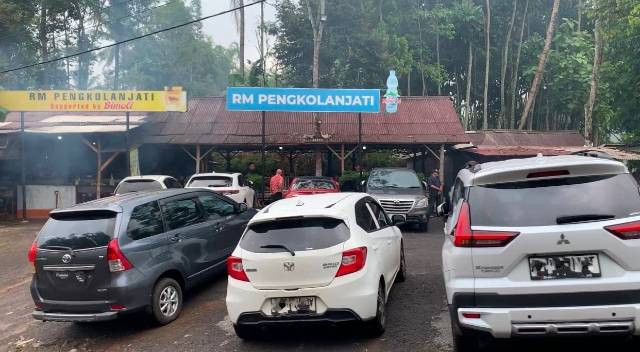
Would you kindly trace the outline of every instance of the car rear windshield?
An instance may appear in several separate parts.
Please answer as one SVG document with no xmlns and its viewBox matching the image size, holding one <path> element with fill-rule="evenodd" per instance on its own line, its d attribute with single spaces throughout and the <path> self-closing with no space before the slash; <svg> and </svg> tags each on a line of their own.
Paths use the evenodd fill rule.
<svg viewBox="0 0 640 352">
<path fill-rule="evenodd" d="M 297 179 L 291 186 L 291 190 L 303 190 L 312 189 L 331 190 L 336 188 L 334 183 L 330 180 L 326 179 Z"/>
<path fill-rule="evenodd" d="M 37 242 L 38 248 L 51 249 L 71 249 L 76 250 L 106 246 L 113 237 L 117 213 L 109 211 L 88 211 L 65 214 L 55 214 L 48 220 L 38 236 Z"/>
<path fill-rule="evenodd" d="M 282 219 L 251 225 L 239 243 L 241 248 L 250 252 L 261 253 L 287 252 L 288 250 L 297 251 L 317 250 L 331 247 L 349 240 L 349 230 L 343 221 L 331 218 L 295 218 L 291 219 Z M 286 246 L 286 248 L 276 247 L 280 245 Z"/>
<path fill-rule="evenodd" d="M 623 218 L 640 214 L 640 196 L 637 184 L 630 174 L 618 174 L 531 181 L 478 186 L 471 187 L 469 193 L 469 201 L 471 212 L 471 222 L 473 226 L 544 226 L 575 222 Z"/>
<path fill-rule="evenodd" d="M 121 183 L 116 189 L 115 194 L 121 194 L 133 192 L 139 192 L 146 191 L 159 190 L 163 189 L 162 185 L 158 181 L 147 179 L 143 179 L 139 180 L 128 180 Z"/>
<path fill-rule="evenodd" d="M 232 183 L 232 178 L 224 176 L 203 176 L 201 177 L 193 178 L 190 182 L 188 186 L 191 187 L 231 187 L 233 182 Z"/>
<path fill-rule="evenodd" d="M 367 184 L 367 188 L 372 189 L 399 188 L 421 188 L 421 184 L 416 174 L 410 170 L 374 170 L 370 175 Z"/>
</svg>

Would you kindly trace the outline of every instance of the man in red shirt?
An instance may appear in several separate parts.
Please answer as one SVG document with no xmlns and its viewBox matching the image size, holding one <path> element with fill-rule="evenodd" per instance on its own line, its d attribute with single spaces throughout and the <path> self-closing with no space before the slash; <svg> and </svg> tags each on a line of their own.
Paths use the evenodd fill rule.
<svg viewBox="0 0 640 352">
<path fill-rule="evenodd" d="M 276 174 L 270 178 L 270 188 L 271 198 L 272 202 L 282 199 L 284 187 L 284 183 L 283 170 L 281 169 L 277 169 Z"/>
</svg>

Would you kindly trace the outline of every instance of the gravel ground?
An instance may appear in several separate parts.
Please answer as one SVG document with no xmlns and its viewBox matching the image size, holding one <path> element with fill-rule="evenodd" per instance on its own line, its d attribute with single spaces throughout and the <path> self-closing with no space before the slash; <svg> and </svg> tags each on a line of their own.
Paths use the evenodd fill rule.
<svg viewBox="0 0 640 352">
<path fill-rule="evenodd" d="M 450 351 L 452 346 L 440 262 L 440 250 L 443 239 L 441 232 L 442 224 L 436 219 L 427 233 L 405 231 L 405 247 L 408 270 L 408 280 L 393 287 L 388 307 L 387 332 L 379 338 L 368 338 L 358 327 L 348 326 L 326 327 L 308 327 L 274 330 L 260 341 L 244 342 L 235 336 L 225 308 L 226 276 L 215 277 L 208 283 L 187 293 L 184 308 L 178 320 L 167 326 L 158 327 L 151 325 L 143 314 L 137 314 L 106 323 L 83 324 L 40 322 L 30 318 L 32 304 L 28 289 L 30 278 L 30 269 L 26 259 L 26 252 L 42 222 L 0 223 L 0 338 L 0 350 L 13 351 L 62 351 L 66 352 L 87 351 L 269 351 L 293 350 L 316 351 Z M 638 347 L 618 339 L 547 340 L 549 339 L 491 345 L 487 350 L 513 351 L 570 350 L 590 351 L 614 348 L 618 351 L 639 351 Z"/>
</svg>

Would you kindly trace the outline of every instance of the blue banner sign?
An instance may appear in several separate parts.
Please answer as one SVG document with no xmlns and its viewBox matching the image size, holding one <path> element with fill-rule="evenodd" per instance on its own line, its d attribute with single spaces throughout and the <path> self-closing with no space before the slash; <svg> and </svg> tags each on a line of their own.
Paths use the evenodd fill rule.
<svg viewBox="0 0 640 352">
<path fill-rule="evenodd" d="M 378 113 L 380 109 L 380 91 L 376 89 L 329 89 L 307 88 L 273 88 L 251 87 L 228 87 L 226 105 L 228 111 L 280 111 L 303 112 L 351 112 Z"/>
</svg>

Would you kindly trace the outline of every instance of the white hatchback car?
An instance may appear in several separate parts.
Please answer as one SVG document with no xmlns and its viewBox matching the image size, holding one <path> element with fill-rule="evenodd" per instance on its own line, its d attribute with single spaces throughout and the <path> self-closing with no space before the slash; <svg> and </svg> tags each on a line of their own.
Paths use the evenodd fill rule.
<svg viewBox="0 0 640 352">
<path fill-rule="evenodd" d="M 227 262 L 229 275 L 226 302 L 229 315 L 238 336 L 245 339 L 254 337 L 258 328 L 274 323 L 330 322 L 364 321 L 374 334 L 383 334 L 386 322 L 385 307 L 388 295 L 395 281 L 403 281 L 406 275 L 401 231 L 393 225 L 377 201 L 364 193 L 335 193 L 280 200 L 266 207 L 251 220 L 238 245 Z"/>
<path fill-rule="evenodd" d="M 148 191 L 168 189 L 179 188 L 183 188 L 181 184 L 173 177 L 165 175 L 143 175 L 139 176 L 130 176 L 122 179 L 115 189 L 114 194 L 117 195 L 126 193 Z"/>
<path fill-rule="evenodd" d="M 640 334 L 640 197 L 638 185 L 622 163 L 606 159 L 580 156 L 559 156 L 520 159 L 471 165 L 459 172 L 451 196 L 451 212 L 445 227 L 445 241 L 442 252 L 444 276 L 456 351 L 475 351 L 483 335 L 496 338 L 542 336 Z"/>
<path fill-rule="evenodd" d="M 208 188 L 224 195 L 239 203 L 245 203 L 251 209 L 254 205 L 255 192 L 248 184 L 248 182 L 242 174 L 238 173 L 201 173 L 192 175 L 184 188 Z"/>
</svg>

